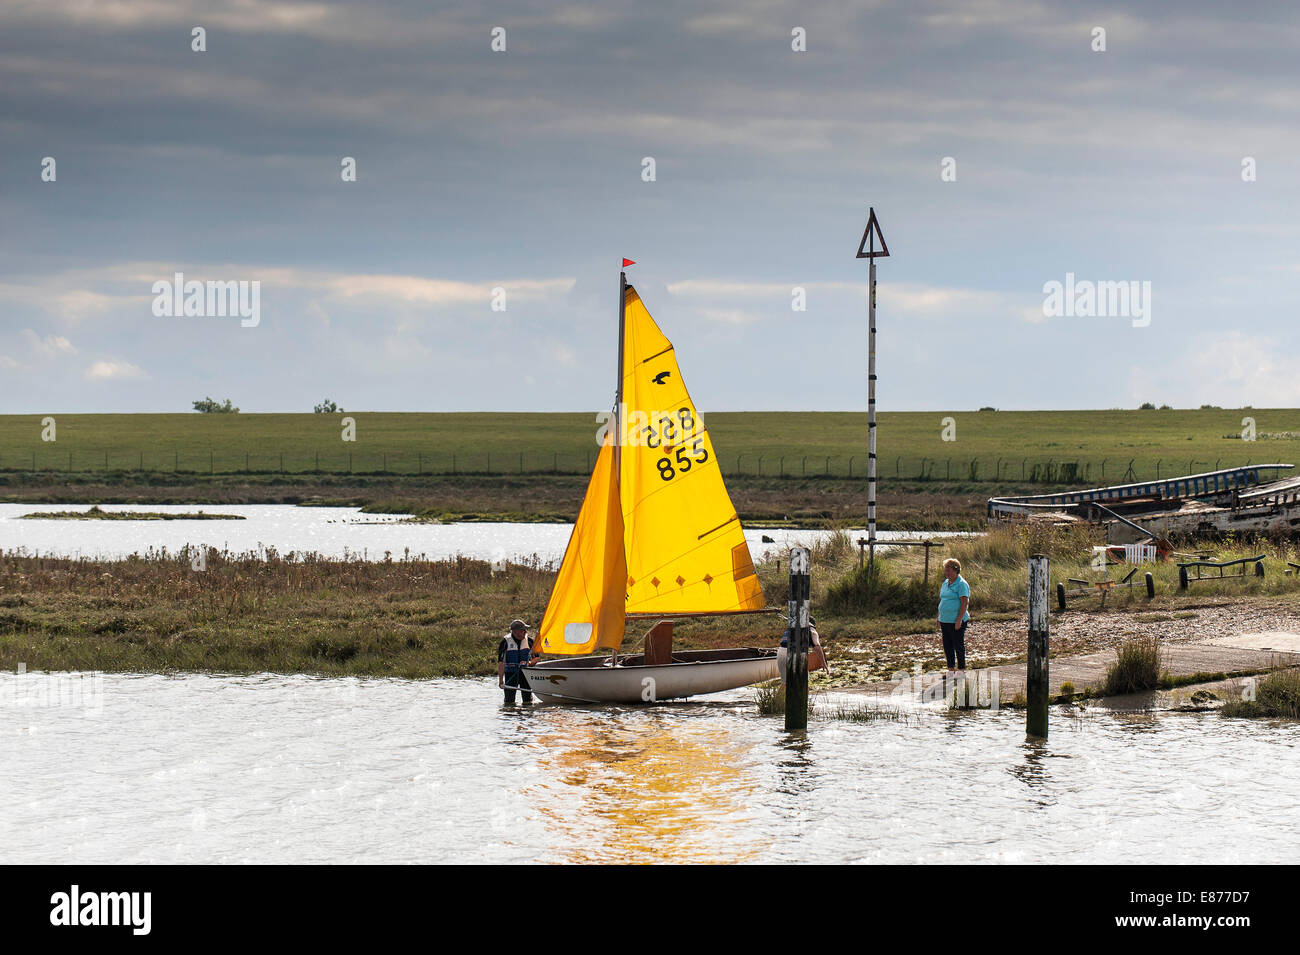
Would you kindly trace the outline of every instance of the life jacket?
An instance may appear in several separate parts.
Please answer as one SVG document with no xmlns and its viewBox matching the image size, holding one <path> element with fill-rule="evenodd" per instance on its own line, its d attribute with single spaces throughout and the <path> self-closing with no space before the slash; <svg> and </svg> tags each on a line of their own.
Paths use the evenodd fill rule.
<svg viewBox="0 0 1300 955">
<path fill-rule="evenodd" d="M 520 667 L 528 663 L 531 658 L 531 644 L 528 637 L 524 637 L 522 641 L 516 641 L 511 633 L 505 635 L 506 647 L 504 658 L 504 675 L 508 678 L 518 676 Z"/>
</svg>

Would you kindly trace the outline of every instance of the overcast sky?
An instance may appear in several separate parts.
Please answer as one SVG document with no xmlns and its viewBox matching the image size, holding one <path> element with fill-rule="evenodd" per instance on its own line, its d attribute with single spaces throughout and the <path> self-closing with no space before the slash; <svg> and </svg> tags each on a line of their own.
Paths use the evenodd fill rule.
<svg viewBox="0 0 1300 955">
<path fill-rule="evenodd" d="M 132 0 L 4 0 L 0 23 L 0 412 L 187 411 L 195 397 L 230 398 L 245 411 L 306 411 L 327 395 L 350 410 L 598 410 L 612 400 L 619 258 L 669 338 L 701 410 L 865 409 L 867 263 L 854 257 L 870 205 L 876 208 L 892 256 L 879 260 L 880 407 L 885 410 L 1136 407 L 1140 402 L 1300 407 L 1300 188 L 1300 11 L 1282 4 L 1009 2 L 485 2 L 481 3 Z M 260 319 L 155 316 L 153 285 L 179 272 L 188 280 L 260 281 Z M 1044 316 L 1045 282 L 1149 281 L 1150 318 Z M 356 159 L 356 182 L 343 181 L 343 157 Z M 206 30 L 206 52 L 193 51 L 193 27 Z M 492 50 L 494 27 L 505 28 L 505 52 Z M 794 288 L 805 289 L 806 311 L 792 310 Z"/>
</svg>

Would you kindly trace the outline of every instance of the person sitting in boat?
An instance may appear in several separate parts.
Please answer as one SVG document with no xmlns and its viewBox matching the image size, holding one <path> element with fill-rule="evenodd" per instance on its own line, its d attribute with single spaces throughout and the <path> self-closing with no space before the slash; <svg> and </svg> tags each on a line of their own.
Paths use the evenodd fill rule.
<svg viewBox="0 0 1300 955">
<path fill-rule="evenodd" d="M 938 615 L 946 661 L 949 674 L 955 675 L 954 662 L 956 670 L 965 671 L 965 635 L 970 616 L 968 607 L 971 589 L 967 581 L 960 574 L 961 566 L 958 560 L 950 558 L 942 563 L 945 579 L 940 588 Z"/>
<path fill-rule="evenodd" d="M 810 640 L 808 666 L 810 672 L 823 668 L 825 664 L 824 652 L 822 650 L 818 633 L 815 627 L 815 620 L 810 614 L 809 623 Z M 788 626 L 783 633 L 778 650 L 778 668 L 783 683 L 786 678 L 786 661 L 789 643 L 792 636 L 792 631 Z"/>
<path fill-rule="evenodd" d="M 539 656 L 534 650 L 528 634 L 529 628 L 522 619 L 514 619 L 510 626 L 510 630 L 501 640 L 498 649 L 498 676 L 499 686 L 504 692 L 504 704 L 514 704 L 517 690 L 522 692 L 522 699 L 525 704 L 531 703 L 532 699 L 531 691 L 521 667 L 530 663 Z"/>
</svg>

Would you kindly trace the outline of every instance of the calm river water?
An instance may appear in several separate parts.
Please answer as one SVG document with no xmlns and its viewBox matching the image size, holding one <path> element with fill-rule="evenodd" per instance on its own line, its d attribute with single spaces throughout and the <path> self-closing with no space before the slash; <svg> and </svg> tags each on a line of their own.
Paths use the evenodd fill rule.
<svg viewBox="0 0 1300 955">
<path fill-rule="evenodd" d="M 1051 741 L 1026 743 L 1022 714 L 915 709 L 904 722 L 855 723 L 814 720 L 805 740 L 786 737 L 777 718 L 760 717 L 746 690 L 709 701 L 645 708 L 502 707 L 493 680 L 440 680 L 420 682 L 292 677 L 0 675 L 1 757 L 7 783 L 0 809 L 0 862 L 797 862 L 1293 862 L 1300 854 L 1300 723 L 1246 723 L 1204 714 L 1054 716 Z"/>
<path fill-rule="evenodd" d="M 399 560 L 406 554 L 439 559 L 460 555 L 482 559 L 519 561 L 535 558 L 559 564 L 572 529 L 572 524 L 461 523 L 444 525 L 403 523 L 401 517 L 362 514 L 358 508 L 326 508 L 279 505 L 101 505 L 101 510 L 242 515 L 244 520 L 107 521 L 103 520 L 21 520 L 28 513 L 88 509 L 89 505 L 43 505 L 0 503 L 0 550 L 26 549 L 30 553 L 68 557 L 117 558 L 163 548 L 175 554 L 187 545 L 203 545 L 240 553 L 275 548 L 280 554 L 313 552 L 328 556 L 383 560 L 386 553 Z M 826 530 L 746 530 L 753 558 L 760 559 L 767 550 L 783 554 L 795 543 L 808 544 L 826 535 Z M 881 539 L 914 535 L 882 532 Z M 866 530 L 851 530 L 853 537 L 864 536 Z M 773 537 L 775 543 L 763 543 L 763 536 Z"/>
</svg>

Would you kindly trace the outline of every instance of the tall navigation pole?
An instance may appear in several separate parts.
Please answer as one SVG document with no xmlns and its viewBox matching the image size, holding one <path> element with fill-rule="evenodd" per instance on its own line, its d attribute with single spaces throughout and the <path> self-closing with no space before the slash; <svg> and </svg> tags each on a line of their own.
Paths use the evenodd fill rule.
<svg viewBox="0 0 1300 955">
<path fill-rule="evenodd" d="M 869 330 L 868 383 L 868 524 L 869 574 L 873 571 L 876 537 L 876 487 L 877 483 L 876 426 L 876 267 L 875 258 L 890 256 L 873 208 L 871 206 L 867 225 L 855 257 L 869 259 L 869 303 L 868 308 Z M 876 249 L 877 239 L 881 248 Z"/>
</svg>

